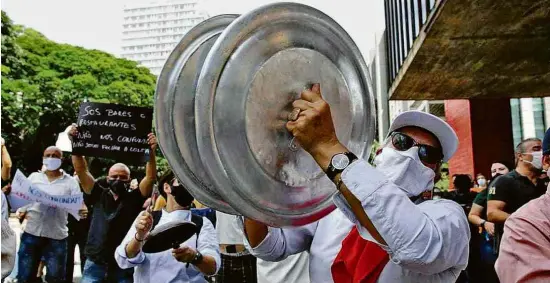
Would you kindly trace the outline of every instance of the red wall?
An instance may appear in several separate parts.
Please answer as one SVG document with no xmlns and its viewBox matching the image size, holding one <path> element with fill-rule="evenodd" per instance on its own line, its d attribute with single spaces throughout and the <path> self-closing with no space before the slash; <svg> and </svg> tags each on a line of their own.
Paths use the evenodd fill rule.
<svg viewBox="0 0 550 283">
<path fill-rule="evenodd" d="M 457 152 L 449 162 L 449 174 L 470 174 L 474 177 L 476 173 L 481 173 L 490 179 L 490 167 L 493 161 L 500 160 L 504 160 L 512 163 L 514 159 L 513 151 L 514 147 L 513 141 L 511 112 L 509 99 L 479 99 L 475 100 L 445 100 L 445 110 L 446 120 L 457 133 L 459 140 L 459 146 Z"/>
</svg>

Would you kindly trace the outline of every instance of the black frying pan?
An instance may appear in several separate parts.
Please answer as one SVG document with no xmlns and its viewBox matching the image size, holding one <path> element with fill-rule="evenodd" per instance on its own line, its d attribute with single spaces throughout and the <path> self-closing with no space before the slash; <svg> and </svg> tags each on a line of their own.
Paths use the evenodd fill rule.
<svg viewBox="0 0 550 283">
<path fill-rule="evenodd" d="M 156 253 L 165 251 L 173 248 L 177 248 L 183 243 L 193 236 L 196 233 L 197 227 L 194 223 L 190 222 L 178 222 L 176 223 L 168 223 L 161 225 L 157 226 L 150 234 L 143 247 L 142 246 L 142 251 L 146 253 Z"/>
</svg>

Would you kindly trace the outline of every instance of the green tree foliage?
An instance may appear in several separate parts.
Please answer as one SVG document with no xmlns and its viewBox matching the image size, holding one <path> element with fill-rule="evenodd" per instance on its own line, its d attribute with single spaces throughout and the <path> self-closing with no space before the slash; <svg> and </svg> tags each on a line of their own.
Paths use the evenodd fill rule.
<svg viewBox="0 0 550 283">
<path fill-rule="evenodd" d="M 40 168 L 42 151 L 46 147 L 55 143 L 58 133 L 64 131 L 67 126 L 76 121 L 79 106 L 84 100 L 138 106 L 152 106 L 156 79 L 146 68 L 137 66 L 136 62 L 117 58 L 107 53 L 96 50 L 89 50 L 75 46 L 53 42 L 35 30 L 14 24 L 2 10 L 1 47 L 2 54 L 1 63 L 2 80 L 1 93 L 2 112 L 1 116 L 2 136 L 5 138 L 14 163 L 14 167 L 30 172 Z"/>
</svg>

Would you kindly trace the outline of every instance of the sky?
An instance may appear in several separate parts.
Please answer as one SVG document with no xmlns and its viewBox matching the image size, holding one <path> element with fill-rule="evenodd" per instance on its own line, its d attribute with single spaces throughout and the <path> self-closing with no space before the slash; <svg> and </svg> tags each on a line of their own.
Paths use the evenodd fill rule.
<svg viewBox="0 0 550 283">
<path fill-rule="evenodd" d="M 90 49 L 96 49 L 119 55 L 121 51 L 122 21 L 122 13 L 125 2 L 129 4 L 129 0 L 1 0 L 1 7 L 15 23 L 36 29 L 47 37 L 57 42 L 66 43 L 80 46 Z M 317 8 L 333 18 L 347 31 L 357 44 L 366 59 L 370 58 L 369 52 L 374 48 L 376 33 L 379 41 L 380 33 L 384 27 L 384 19 L 383 0 L 300 0 L 295 2 L 302 3 Z M 265 0 L 198 0 L 202 2 L 199 7 L 210 16 L 228 13 L 235 13 L 242 14 L 264 4 L 283 1 Z M 133 0 L 133 2 L 146 0 Z"/>
</svg>

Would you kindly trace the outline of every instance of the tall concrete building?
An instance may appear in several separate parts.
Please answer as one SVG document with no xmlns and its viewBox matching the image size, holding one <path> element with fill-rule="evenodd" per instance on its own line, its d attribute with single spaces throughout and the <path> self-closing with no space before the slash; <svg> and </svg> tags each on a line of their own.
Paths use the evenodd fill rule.
<svg viewBox="0 0 550 283">
<path fill-rule="evenodd" d="M 121 57 L 131 60 L 136 61 L 141 65 L 150 69 L 153 74 L 159 75 L 163 65 L 168 56 L 185 33 L 194 26 L 207 18 L 206 13 L 199 11 L 199 0 L 158 0 L 156 1 L 134 1 L 130 2 L 124 6 L 123 21 L 122 50 Z"/>
</svg>

